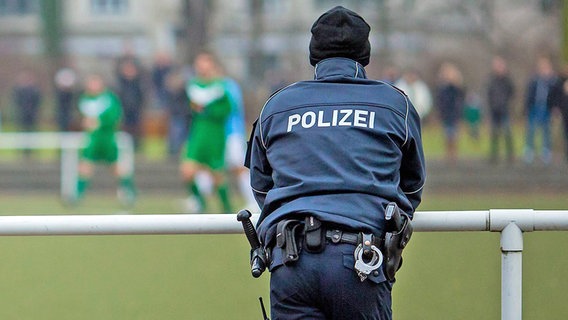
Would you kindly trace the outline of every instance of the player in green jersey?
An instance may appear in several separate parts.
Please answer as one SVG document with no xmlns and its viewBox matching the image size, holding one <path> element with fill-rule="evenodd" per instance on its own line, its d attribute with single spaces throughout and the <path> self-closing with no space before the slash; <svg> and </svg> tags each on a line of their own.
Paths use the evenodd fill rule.
<svg viewBox="0 0 568 320">
<path fill-rule="evenodd" d="M 87 143 L 81 154 L 81 160 L 79 166 L 79 176 L 77 188 L 77 193 L 75 201 L 82 199 L 94 172 L 94 164 L 100 163 L 112 166 L 115 174 L 119 180 L 119 187 L 118 191 L 119 199 L 126 205 L 132 205 L 135 199 L 135 191 L 132 174 L 131 170 L 120 167 L 117 162 L 119 153 L 115 136 L 118 130 L 122 114 L 122 108 L 119 100 L 116 95 L 106 88 L 103 78 L 98 75 L 91 75 L 86 79 L 85 88 L 85 93 L 80 97 L 79 104 L 79 110 L 83 118 L 82 123 L 87 139 Z"/>
<path fill-rule="evenodd" d="M 180 171 L 190 195 L 186 203 L 187 211 L 202 212 L 206 209 L 206 201 L 195 181 L 196 174 L 201 170 L 205 169 L 213 175 L 213 181 L 225 212 L 231 212 L 231 207 L 228 188 L 225 178 L 225 159 L 226 125 L 232 106 L 225 82 L 219 71 L 220 67 L 211 53 L 201 53 L 196 58 L 194 62 L 196 77 L 188 82 L 186 89 L 194 115 L 192 121 L 186 152 L 181 162 Z"/>
</svg>

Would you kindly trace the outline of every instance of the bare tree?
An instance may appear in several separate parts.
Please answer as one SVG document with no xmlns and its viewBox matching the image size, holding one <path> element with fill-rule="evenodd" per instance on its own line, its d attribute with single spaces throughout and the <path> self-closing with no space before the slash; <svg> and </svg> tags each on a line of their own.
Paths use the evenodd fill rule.
<svg viewBox="0 0 568 320">
<path fill-rule="evenodd" d="M 568 0 L 563 0 L 562 3 L 562 15 L 560 20 L 562 21 L 562 55 L 563 61 L 564 63 L 568 63 Z"/>
<path fill-rule="evenodd" d="M 199 52 L 201 50 L 208 44 L 209 37 L 209 24 L 211 8 L 211 1 L 205 0 L 184 0 L 183 5 L 183 12 L 185 27 L 185 36 L 187 45 L 186 56 L 187 61 L 192 61 Z"/>
<path fill-rule="evenodd" d="M 250 37 L 251 43 L 249 47 L 248 63 L 249 69 L 249 74 L 252 79 L 260 80 L 264 77 L 265 65 L 262 43 L 262 39 L 264 32 L 263 14 L 264 6 L 264 0 L 249 0 L 249 8 L 251 17 L 252 25 Z"/>
</svg>

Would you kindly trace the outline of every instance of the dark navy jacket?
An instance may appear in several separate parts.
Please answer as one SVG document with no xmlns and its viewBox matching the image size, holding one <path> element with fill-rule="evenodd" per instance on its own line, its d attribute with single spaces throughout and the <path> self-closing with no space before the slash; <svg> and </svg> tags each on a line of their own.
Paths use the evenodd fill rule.
<svg viewBox="0 0 568 320">
<path fill-rule="evenodd" d="M 526 111 L 528 112 L 539 105 L 544 105 L 548 106 L 549 101 L 548 97 L 552 90 L 557 80 L 556 77 L 545 78 L 534 75 L 530 80 L 527 86 L 525 104 Z M 539 89 L 543 91 L 539 93 Z"/>
<path fill-rule="evenodd" d="M 315 68 L 315 80 L 295 83 L 279 91 L 269 99 L 262 110 L 249 143 L 250 153 L 251 185 L 262 212 L 258 226 L 259 236 L 266 245 L 273 236 L 276 223 L 284 218 L 302 217 L 308 214 L 313 215 L 325 222 L 341 227 L 346 230 L 370 232 L 377 235 L 383 235 L 384 209 L 388 202 L 394 201 L 407 213 L 412 215 L 421 200 L 421 193 L 425 178 L 425 166 L 422 148 L 419 117 L 409 100 L 403 92 L 386 83 L 367 79 L 363 67 L 354 61 L 346 58 L 332 58 L 321 61 Z"/>
</svg>

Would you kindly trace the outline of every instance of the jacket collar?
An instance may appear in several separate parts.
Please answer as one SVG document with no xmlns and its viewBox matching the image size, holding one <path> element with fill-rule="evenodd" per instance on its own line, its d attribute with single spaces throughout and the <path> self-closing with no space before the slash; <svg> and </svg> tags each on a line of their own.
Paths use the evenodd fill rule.
<svg viewBox="0 0 568 320">
<path fill-rule="evenodd" d="M 331 58 L 325 59 L 316 64 L 315 69 L 315 79 L 320 80 L 332 77 L 343 77 L 352 78 L 367 79 L 364 67 L 356 61 L 346 58 L 337 57 L 339 58 Z"/>
</svg>

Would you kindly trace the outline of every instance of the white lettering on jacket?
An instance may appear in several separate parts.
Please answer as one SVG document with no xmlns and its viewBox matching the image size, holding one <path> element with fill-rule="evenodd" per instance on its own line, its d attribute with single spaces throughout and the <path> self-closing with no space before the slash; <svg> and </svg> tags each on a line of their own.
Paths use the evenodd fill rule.
<svg viewBox="0 0 568 320">
<path fill-rule="evenodd" d="M 317 127 L 319 128 L 344 126 L 345 127 L 374 128 L 375 120 L 375 113 L 376 112 L 356 109 L 342 109 L 338 110 L 328 110 L 315 112 L 313 111 L 308 111 L 302 114 L 297 113 L 293 114 L 288 117 L 287 132 L 291 132 L 295 127 L 300 126 L 306 129 Z"/>
</svg>

